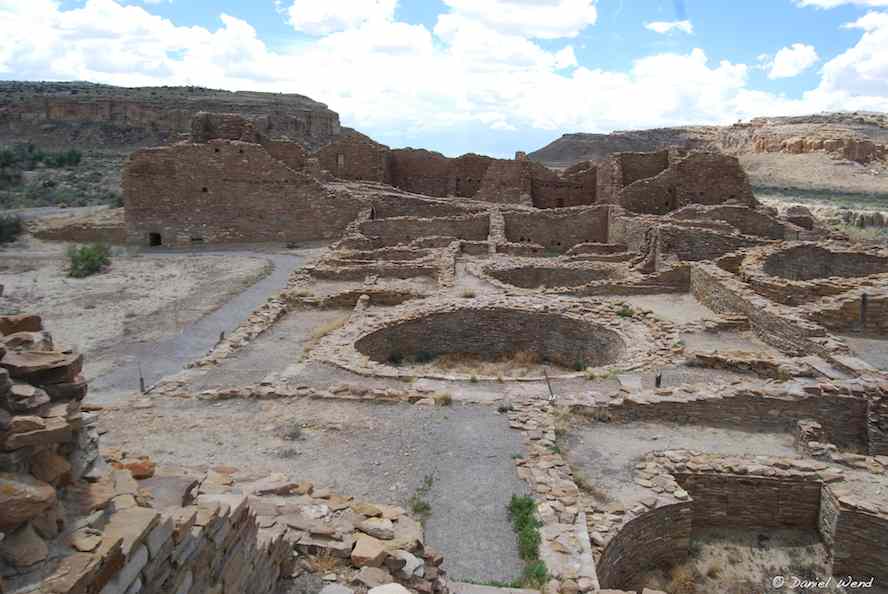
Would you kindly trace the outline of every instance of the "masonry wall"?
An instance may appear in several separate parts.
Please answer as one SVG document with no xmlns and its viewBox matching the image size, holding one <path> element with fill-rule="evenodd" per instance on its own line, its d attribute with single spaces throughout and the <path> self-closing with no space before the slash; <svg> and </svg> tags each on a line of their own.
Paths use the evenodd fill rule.
<svg viewBox="0 0 888 594">
<path fill-rule="evenodd" d="M 693 524 L 695 528 L 723 527 L 727 528 L 794 529 L 817 530 L 820 507 L 821 485 L 819 481 L 785 478 L 744 476 L 718 473 L 708 474 L 689 474 L 675 473 L 676 480 L 693 498 Z"/>
<path fill-rule="evenodd" d="M 780 398 L 762 396 L 751 392 L 733 392 L 721 397 L 699 398 L 688 400 L 664 398 L 642 404 L 628 399 L 618 405 L 612 404 L 606 409 L 613 419 L 622 422 L 644 421 L 649 422 L 666 421 L 691 425 L 740 428 L 776 432 L 791 431 L 799 419 L 812 419 L 821 424 L 827 441 L 845 449 L 867 452 L 866 436 L 868 417 L 867 399 L 837 394 L 814 396 L 792 396 L 788 394 Z"/>
<path fill-rule="evenodd" d="M 821 533 L 831 549 L 833 561 L 833 574 L 839 576 L 853 576 L 858 579 L 873 577 L 875 586 L 883 588 L 888 582 L 888 541 L 885 537 L 888 532 L 888 522 L 885 518 L 857 510 L 843 509 L 835 495 L 824 488 L 820 527 Z"/>
<path fill-rule="evenodd" d="M 438 153 L 420 149 L 397 149 L 390 152 L 390 158 L 391 184 L 406 191 L 430 196 L 443 197 L 452 194 L 450 190 L 450 159 Z"/>
<path fill-rule="evenodd" d="M 603 588 L 635 588 L 641 585 L 634 582 L 645 570 L 665 566 L 671 566 L 681 564 L 687 559 L 692 527 L 692 504 L 687 501 L 657 508 L 647 512 L 625 524 L 608 543 L 596 565 L 596 569 L 600 583 Z"/>
<path fill-rule="evenodd" d="M 505 233 L 508 241 L 519 243 L 534 243 L 559 252 L 563 252 L 580 243 L 606 243 L 608 239 L 609 208 L 605 206 L 575 208 L 556 211 L 527 212 L 515 211 L 502 213 L 505 220 Z"/>
<path fill-rule="evenodd" d="M 828 357 L 833 353 L 816 339 L 827 335 L 823 328 L 799 317 L 787 308 L 776 304 L 750 290 L 735 276 L 722 270 L 715 265 L 696 263 L 691 267 L 691 291 L 698 300 L 718 313 L 740 314 L 747 317 L 756 333 L 766 342 L 786 353 L 801 356 L 816 354 Z"/>
<path fill-rule="evenodd" d="M 661 257 L 670 256 L 682 261 L 690 262 L 708 260 L 713 260 L 725 254 L 747 247 L 751 247 L 764 244 L 764 240 L 760 240 L 752 237 L 727 234 L 721 231 L 708 229 L 701 227 L 688 227 L 676 225 L 662 224 L 657 227 L 655 231 L 658 243 L 658 253 Z"/>
<path fill-rule="evenodd" d="M 350 133 L 341 136 L 336 140 L 317 151 L 313 156 L 318 159 L 321 168 L 328 171 L 337 178 L 349 180 L 363 180 L 384 183 L 390 183 L 391 179 L 388 147 L 375 142 L 367 136 L 357 133 Z"/>
<path fill-rule="evenodd" d="M 330 193 L 309 175 L 294 170 L 275 158 L 260 144 L 216 140 L 205 144 L 182 144 L 161 148 L 140 150 L 131 155 L 124 168 L 123 185 L 126 208 L 125 212 L 128 242 L 143 245 L 150 244 L 152 234 L 157 234 L 164 245 L 186 245 L 194 242 L 229 243 L 260 241 L 299 241 L 337 237 L 366 205 L 363 200 L 345 193 Z"/>
<path fill-rule="evenodd" d="M 529 206 L 533 204 L 533 185 L 531 169 L 531 163 L 527 161 L 496 160 L 489 166 L 475 199 L 502 204 L 520 204 Z"/>
<path fill-rule="evenodd" d="M 689 220 L 718 220 L 727 222 L 743 234 L 747 235 L 776 240 L 791 240 L 798 239 L 798 230 L 761 211 L 751 209 L 745 206 L 733 205 L 727 205 L 707 206 L 694 204 L 682 208 L 670 214 L 670 219 Z"/>
<path fill-rule="evenodd" d="M 487 240 L 489 225 L 489 216 L 485 213 L 455 217 L 424 218 L 404 217 L 363 221 L 359 226 L 360 232 L 368 237 L 380 239 L 382 245 L 396 245 L 402 243 L 407 243 L 422 237 L 442 236 L 468 240 Z"/>
</svg>

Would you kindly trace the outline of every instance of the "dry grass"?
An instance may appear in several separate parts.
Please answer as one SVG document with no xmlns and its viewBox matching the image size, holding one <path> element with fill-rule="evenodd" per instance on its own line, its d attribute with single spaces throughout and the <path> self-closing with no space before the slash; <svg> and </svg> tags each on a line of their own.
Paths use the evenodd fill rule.
<svg viewBox="0 0 888 594">
<path fill-rule="evenodd" d="M 310 562 L 314 569 L 314 572 L 323 574 L 331 572 L 339 566 L 342 560 L 336 557 L 331 553 L 324 553 L 316 557 L 312 558 Z"/>
<path fill-rule="evenodd" d="M 448 393 L 444 392 L 440 392 L 433 395 L 433 399 L 436 405 L 444 407 L 451 405 L 453 401 L 452 396 Z"/>
<path fill-rule="evenodd" d="M 427 364 L 441 370 L 468 375 L 496 377 L 498 381 L 503 381 L 507 377 L 525 377 L 532 374 L 537 376 L 543 372 L 540 368 L 543 362 L 539 354 L 531 351 L 521 351 L 502 355 L 493 360 L 485 360 L 479 355 L 471 353 L 447 353 L 436 357 Z"/>
<path fill-rule="evenodd" d="M 310 337 L 312 341 L 317 341 L 336 330 L 340 329 L 348 322 L 349 316 L 344 316 L 342 317 L 323 324 L 312 331 Z"/>
<path fill-rule="evenodd" d="M 604 504 L 610 503 L 612 500 L 610 496 L 604 491 L 593 484 L 592 483 L 585 474 L 580 471 L 574 471 L 574 482 L 581 491 L 593 498 L 596 502 Z"/>
<path fill-rule="evenodd" d="M 670 582 L 667 591 L 671 594 L 696 594 L 697 590 L 696 584 L 697 580 L 694 572 L 686 563 L 675 567 L 671 570 L 670 577 Z"/>
<path fill-rule="evenodd" d="M 467 289 L 463 291 L 462 290 L 461 297 L 468 299 L 470 299 L 476 297 L 476 292 L 472 290 L 468 289 Z"/>
</svg>

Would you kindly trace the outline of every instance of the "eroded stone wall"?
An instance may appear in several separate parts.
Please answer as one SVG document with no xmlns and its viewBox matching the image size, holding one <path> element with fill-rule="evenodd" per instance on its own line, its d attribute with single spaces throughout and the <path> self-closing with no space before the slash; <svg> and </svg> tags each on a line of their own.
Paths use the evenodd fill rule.
<svg viewBox="0 0 888 594">
<path fill-rule="evenodd" d="M 585 243 L 606 243 L 608 239 L 609 207 L 605 206 L 588 207 L 568 209 L 560 211 L 526 212 L 517 211 L 503 212 L 505 223 L 505 233 L 508 241 L 518 243 L 533 243 L 558 252 L 564 252 L 575 245 Z"/>
<path fill-rule="evenodd" d="M 307 173 L 295 170 L 273 156 L 262 145 L 234 141 L 214 140 L 204 144 L 181 144 L 160 148 L 139 150 L 131 155 L 125 166 L 123 181 L 126 208 L 125 212 L 128 242 L 139 245 L 186 245 L 194 243 L 231 243 L 261 241 L 301 241 L 337 237 L 366 205 L 364 201 L 346 192 L 330 192 Z"/>
</svg>

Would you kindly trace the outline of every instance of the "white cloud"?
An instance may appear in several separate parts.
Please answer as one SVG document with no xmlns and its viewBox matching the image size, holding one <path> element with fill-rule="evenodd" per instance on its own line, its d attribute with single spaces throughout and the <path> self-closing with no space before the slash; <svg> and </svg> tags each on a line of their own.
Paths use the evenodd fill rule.
<svg viewBox="0 0 888 594">
<path fill-rule="evenodd" d="M 846 24 L 845 28 L 863 30 L 862 38 L 855 45 L 825 64 L 823 68 L 823 77 L 817 92 L 871 98 L 875 101 L 881 101 L 884 110 L 888 104 L 888 12 L 870 12 L 856 21 Z"/>
<path fill-rule="evenodd" d="M 645 23 L 644 27 L 649 30 L 653 31 L 660 34 L 666 34 L 675 31 L 683 32 L 689 34 L 693 34 L 694 31 L 692 23 L 688 20 L 680 20 L 678 21 L 657 21 Z"/>
<path fill-rule="evenodd" d="M 287 12 L 290 24 L 298 31 L 318 36 L 354 28 L 368 21 L 392 21 L 398 0 L 294 0 Z M 279 1 L 276 6 L 280 7 Z"/>
<path fill-rule="evenodd" d="M 597 18 L 596 0 L 442 0 L 448 6 L 452 15 L 475 21 L 500 32 L 534 38 L 549 39 L 575 37 L 584 28 L 595 23 Z"/>
<path fill-rule="evenodd" d="M 774 79 L 789 78 L 797 76 L 808 69 L 819 61 L 819 57 L 814 46 L 795 42 L 792 46 L 781 48 L 772 58 L 766 54 L 758 57 L 763 66 L 768 72 L 768 79 Z"/>
<path fill-rule="evenodd" d="M 795 100 L 749 87 L 750 65 L 711 60 L 702 49 L 641 57 L 625 71 L 596 69 L 579 64 L 572 45 L 535 42 L 543 34 L 569 37 L 583 19 L 556 26 L 553 20 L 530 30 L 471 16 L 455 7 L 440 16 L 434 28 L 394 21 L 387 13 L 350 22 L 344 29 L 281 50 L 271 50 L 247 21 L 223 14 L 216 28 L 184 27 L 150 13 L 142 6 L 123 5 L 114 0 L 87 0 L 81 8 L 65 10 L 54 0 L 0 0 L 0 76 L 13 79 L 84 80 L 131 86 L 194 84 L 217 88 L 301 93 L 326 103 L 341 114 L 344 123 L 386 140 L 395 134 L 413 138 L 455 130 L 492 131 L 593 131 L 699 123 L 729 123 L 754 116 L 807 113 L 830 109 L 888 109 L 888 13 L 873 12 L 847 26 L 862 35 L 854 46 L 825 64 L 819 86 Z M 466 133 L 463 150 L 475 148 L 475 137 Z M 567 5 L 553 0 L 546 6 Z"/>
<path fill-rule="evenodd" d="M 869 7 L 881 7 L 888 6 L 888 0 L 794 0 L 797 5 L 801 7 L 814 7 L 822 9 L 829 9 L 848 4 Z"/>
</svg>

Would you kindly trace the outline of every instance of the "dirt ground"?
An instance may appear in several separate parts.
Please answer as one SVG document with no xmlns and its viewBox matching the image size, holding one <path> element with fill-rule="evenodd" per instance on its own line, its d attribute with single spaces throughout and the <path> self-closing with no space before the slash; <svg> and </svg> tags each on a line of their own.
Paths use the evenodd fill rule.
<svg viewBox="0 0 888 594">
<path fill-rule="evenodd" d="M 566 450 L 568 462 L 582 478 L 582 482 L 589 484 L 603 497 L 625 503 L 636 501 L 650 492 L 634 483 L 634 466 L 642 455 L 652 451 L 674 449 L 689 449 L 724 454 L 796 456 L 792 434 L 753 432 L 722 428 L 652 423 L 610 424 L 578 421 L 565 437 L 562 449 Z"/>
<path fill-rule="evenodd" d="M 238 400 L 210 403 L 204 401 L 157 398 L 150 409 L 133 409 L 126 406 L 101 412 L 100 425 L 108 431 L 102 437 L 103 447 L 117 447 L 135 453 L 149 454 L 156 462 L 208 467 L 223 465 L 241 469 L 235 479 L 259 478 L 273 472 L 283 472 L 295 480 L 311 479 L 319 486 L 367 500 L 411 507 L 410 501 L 427 479 L 432 486 L 423 497 L 432 509 L 425 522 L 427 542 L 445 553 L 447 572 L 455 579 L 511 581 L 519 576 L 522 566 L 506 507 L 512 494 L 523 494 L 526 488 L 514 470 L 513 456 L 523 454 L 522 434 L 509 428 L 508 419 L 489 406 L 454 405 L 447 407 L 298 399 L 262 402 Z"/>
<path fill-rule="evenodd" d="M 834 579 L 831 584 L 818 584 L 831 576 L 828 552 L 816 532 L 796 530 L 763 530 L 717 529 L 713 528 L 694 532 L 691 539 L 690 558 L 687 563 L 676 567 L 657 569 L 639 577 L 635 586 L 640 589 L 645 587 L 680 594 L 707 594 L 717 592 L 724 594 L 760 594 L 768 592 L 781 592 L 799 594 L 833 594 L 839 592 Z"/>
</svg>

